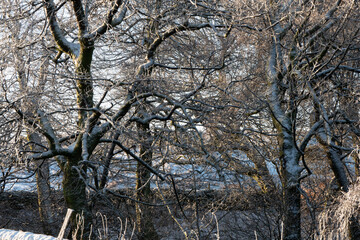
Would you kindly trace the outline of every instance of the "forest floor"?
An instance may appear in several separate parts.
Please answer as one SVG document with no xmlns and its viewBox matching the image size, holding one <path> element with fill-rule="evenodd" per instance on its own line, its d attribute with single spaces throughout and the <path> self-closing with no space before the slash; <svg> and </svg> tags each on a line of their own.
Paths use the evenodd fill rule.
<svg viewBox="0 0 360 240">
<path fill-rule="evenodd" d="M 34 192 L 19 191 L 15 192 L 6 192 L 0 193 L 0 229 L 3 228 L 14 230 L 18 230 L 42 234 L 43 232 L 38 209 L 37 194 Z M 66 213 L 66 211 L 63 199 L 59 194 L 53 194 L 53 209 L 57 209 L 56 210 L 55 222 L 53 223 L 53 227 L 60 230 L 63 219 Z"/>
<path fill-rule="evenodd" d="M 220 206 L 216 206 L 216 201 L 225 206 L 230 202 L 223 202 L 219 201 L 219 196 L 210 195 L 215 193 L 206 193 L 197 200 L 199 204 L 199 218 L 194 218 L 194 202 L 191 197 L 187 196 L 187 202 L 185 202 L 182 195 L 179 196 L 184 208 L 180 208 L 175 198 L 173 200 L 172 209 L 175 209 L 172 213 L 178 223 L 175 222 L 164 206 L 156 208 L 154 212 L 154 224 L 161 240 L 170 240 L 185 239 L 183 232 L 179 229 L 178 222 L 191 238 L 188 239 L 198 239 L 196 230 L 200 230 L 203 239 L 218 239 L 218 234 L 220 234 L 222 239 L 255 239 L 252 237 L 249 238 L 245 236 L 247 234 L 254 236 L 254 230 L 248 229 L 247 233 L 243 236 L 241 232 L 235 233 L 237 226 L 245 227 L 243 220 L 238 217 L 246 212 L 238 208 L 228 209 Z M 0 193 L 0 228 L 44 234 L 38 211 L 37 194 L 33 192 L 17 191 L 19 192 L 6 192 Z M 96 203 L 93 212 L 96 213 L 95 223 L 98 234 L 103 236 L 98 239 L 119 239 L 118 236 L 125 232 L 126 239 L 131 239 L 136 240 L 136 234 L 132 235 L 134 227 L 135 211 L 134 205 L 132 201 L 123 199 L 119 200 L 112 199 L 113 207 L 111 208 L 103 199 L 95 199 Z M 66 213 L 65 203 L 60 192 L 55 192 L 52 196 L 52 211 L 55 213 L 53 227 L 55 233 L 59 232 Z M 231 197 L 229 201 L 239 203 L 238 199 Z M 253 216 L 253 212 L 248 211 L 249 215 L 244 217 Z M 234 216 L 236 217 L 238 222 L 234 222 Z M 104 238 L 107 233 L 109 238 Z M 254 200 L 248 199 L 251 203 Z"/>
</svg>

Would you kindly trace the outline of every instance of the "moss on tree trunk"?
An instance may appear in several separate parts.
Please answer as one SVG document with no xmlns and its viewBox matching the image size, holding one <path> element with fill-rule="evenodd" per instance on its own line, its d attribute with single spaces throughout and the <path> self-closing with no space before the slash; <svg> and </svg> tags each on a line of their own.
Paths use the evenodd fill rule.
<svg viewBox="0 0 360 240">
<path fill-rule="evenodd" d="M 66 206 L 74 210 L 70 223 L 71 223 L 71 236 L 73 239 L 75 235 L 77 239 L 89 239 L 91 229 L 92 219 L 92 213 L 87 201 L 86 186 L 85 180 L 83 176 L 79 173 L 78 162 L 80 161 L 81 157 L 74 157 L 72 158 L 68 158 L 64 168 L 63 186 L 63 190 Z M 84 172 L 87 169 L 82 169 Z"/>
</svg>

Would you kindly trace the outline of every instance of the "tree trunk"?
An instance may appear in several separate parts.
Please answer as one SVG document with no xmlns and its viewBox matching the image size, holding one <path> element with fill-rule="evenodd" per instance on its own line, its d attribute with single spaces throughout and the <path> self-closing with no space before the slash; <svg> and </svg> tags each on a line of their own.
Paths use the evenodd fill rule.
<svg viewBox="0 0 360 240">
<path fill-rule="evenodd" d="M 68 157 L 64 169 L 63 189 L 65 200 L 67 207 L 73 209 L 74 211 L 71 218 L 71 237 L 74 239 L 87 239 L 92 238 L 91 232 L 92 218 L 92 214 L 88 202 L 86 191 L 86 185 L 87 169 L 78 165 L 82 161 L 88 161 L 91 155 L 90 145 L 88 143 L 88 138 L 80 134 L 79 138 L 76 141 L 76 149 L 71 157 Z M 94 125 L 94 122 L 88 122 L 90 113 L 88 110 L 93 107 L 93 84 L 91 74 L 91 65 L 94 48 L 94 44 L 92 40 L 84 39 L 80 43 L 80 54 L 76 60 L 75 69 L 76 81 L 77 87 L 76 91 L 77 95 L 78 117 L 78 127 L 84 131 L 89 131 L 90 125 Z M 94 148 L 96 144 L 91 147 Z"/>
<path fill-rule="evenodd" d="M 326 151 L 330 166 L 334 174 L 339 186 L 342 188 L 342 191 L 346 192 L 349 190 L 349 186 L 350 184 L 347 177 L 346 172 L 344 165 L 344 164 L 341 159 L 341 153 L 336 149 L 332 147 L 327 145 L 323 145 L 324 150 Z"/>
<path fill-rule="evenodd" d="M 87 201 L 86 186 L 84 174 L 80 174 L 80 170 L 86 172 L 86 169 L 79 169 L 78 164 L 82 157 L 79 156 L 75 156 L 67 159 L 67 162 L 64 167 L 63 190 L 66 206 L 74 210 L 70 221 L 71 225 L 71 230 L 70 234 L 72 239 L 88 239 L 91 235 L 92 213 Z"/>
<path fill-rule="evenodd" d="M 141 203 L 136 203 L 136 215 L 138 235 L 138 240 L 155 240 L 160 239 L 154 227 L 153 220 L 154 213 L 152 207 Z M 153 199 L 153 195 L 150 186 L 150 181 L 151 175 L 147 168 L 140 163 L 137 164 L 136 178 L 137 176 L 136 189 L 136 200 L 146 203 L 151 203 Z M 144 124 L 138 123 L 137 126 L 139 130 L 139 135 L 141 143 L 140 146 L 140 156 L 144 161 L 150 165 L 152 165 L 152 136 L 149 128 L 149 124 Z"/>
<path fill-rule="evenodd" d="M 49 160 L 47 159 L 42 161 L 36 162 L 37 167 L 36 176 L 38 199 L 39 210 L 40 218 L 42 225 L 44 233 L 48 235 L 54 235 L 57 233 L 54 231 L 53 224 L 54 220 L 51 208 L 51 191 L 49 179 Z"/>
<path fill-rule="evenodd" d="M 114 143 L 112 143 L 110 148 L 107 153 L 104 162 L 104 166 L 101 177 L 99 187 L 101 189 L 105 188 L 106 185 L 108 181 L 108 178 L 109 170 L 112 158 L 113 157 L 116 144 Z M 118 139 L 120 135 L 119 133 L 115 133 L 113 139 L 117 140 Z"/>
<path fill-rule="evenodd" d="M 301 210 L 300 212 L 301 204 L 300 197 L 301 197 L 299 189 L 300 184 L 299 180 L 295 181 L 290 180 L 286 178 L 284 189 L 284 206 L 285 210 L 284 217 L 284 225 L 283 240 L 301 240 Z"/>
<path fill-rule="evenodd" d="M 54 220 L 51 208 L 51 189 L 49 179 L 50 175 L 49 170 L 49 158 L 44 160 L 38 161 L 35 162 L 36 170 L 36 182 L 37 186 L 38 202 L 40 219 L 43 229 L 44 233 L 48 235 L 54 235 L 57 233 L 54 231 L 53 224 Z M 40 145 L 41 144 L 41 140 L 38 134 L 33 133 L 28 135 L 29 141 L 36 143 Z M 42 150 L 38 145 L 32 147 L 32 151 Z"/>
<path fill-rule="evenodd" d="M 301 240 L 301 205 L 300 182 L 300 178 L 301 168 L 299 165 L 299 154 L 294 142 L 293 135 L 285 129 L 281 129 L 279 136 L 280 150 L 280 159 L 282 167 L 283 189 L 283 196 L 284 214 L 283 218 L 284 225 L 283 240 Z"/>
<path fill-rule="evenodd" d="M 301 155 L 294 138 L 294 132 L 295 130 L 292 125 L 294 121 L 293 121 L 278 109 L 277 112 L 277 117 L 273 116 L 273 123 L 277 129 L 279 148 L 279 158 L 281 165 L 281 177 L 283 188 L 283 203 L 284 209 L 283 216 L 284 230 L 282 239 L 287 240 L 301 240 L 301 204 L 300 181 L 300 176 L 302 169 L 299 165 L 299 160 Z M 280 123 L 279 119 L 283 119 Z"/>
</svg>

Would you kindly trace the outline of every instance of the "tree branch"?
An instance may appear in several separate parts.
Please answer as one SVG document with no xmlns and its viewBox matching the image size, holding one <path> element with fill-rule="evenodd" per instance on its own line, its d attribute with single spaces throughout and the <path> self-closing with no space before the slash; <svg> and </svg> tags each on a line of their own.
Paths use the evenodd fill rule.
<svg viewBox="0 0 360 240">
<path fill-rule="evenodd" d="M 133 153 L 130 149 L 122 145 L 120 141 L 113 139 L 101 139 L 100 142 L 107 142 L 114 143 L 120 147 L 124 152 L 128 154 L 132 157 L 137 161 L 147 168 L 147 169 L 155 175 L 159 177 L 160 179 L 164 181 L 165 179 L 165 177 L 160 174 L 157 170 L 152 167 L 147 163 L 139 157 Z"/>
<path fill-rule="evenodd" d="M 122 22 L 126 15 L 127 9 L 127 2 L 126 0 L 123 4 L 121 0 L 116 0 L 115 2 L 114 0 L 112 7 L 109 11 L 106 17 L 105 22 L 91 34 L 97 38 L 104 34 L 112 27 L 114 27 L 118 25 Z M 115 19 L 114 18 L 114 17 L 119 10 L 119 7 L 122 5 L 119 16 Z"/>
<path fill-rule="evenodd" d="M 56 19 L 56 12 L 55 5 L 53 0 L 44 0 L 45 2 L 44 6 L 46 11 L 46 15 L 49 22 L 50 30 L 52 34 L 57 45 L 61 51 L 66 53 L 73 57 L 74 58 L 78 56 L 79 52 L 79 45 L 71 43 L 68 41 L 66 39 Z"/>
<path fill-rule="evenodd" d="M 79 35 L 82 36 L 87 33 L 88 29 L 88 23 L 84 10 L 83 5 L 81 0 L 71 0 L 73 4 L 73 9 L 75 13 L 76 18 L 79 29 Z"/>
</svg>

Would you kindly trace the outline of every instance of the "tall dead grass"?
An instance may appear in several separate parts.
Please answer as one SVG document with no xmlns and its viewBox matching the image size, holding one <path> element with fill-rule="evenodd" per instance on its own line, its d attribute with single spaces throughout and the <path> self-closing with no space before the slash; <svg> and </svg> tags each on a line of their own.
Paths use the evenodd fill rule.
<svg viewBox="0 0 360 240">
<path fill-rule="evenodd" d="M 321 240 L 344 240 L 351 239 L 349 235 L 349 230 L 354 224 L 359 224 L 360 196 L 360 179 L 358 179 L 357 182 L 352 185 L 348 192 L 342 194 L 329 206 L 319 215 L 318 220 L 318 231 L 317 235 L 314 239 Z"/>
</svg>

